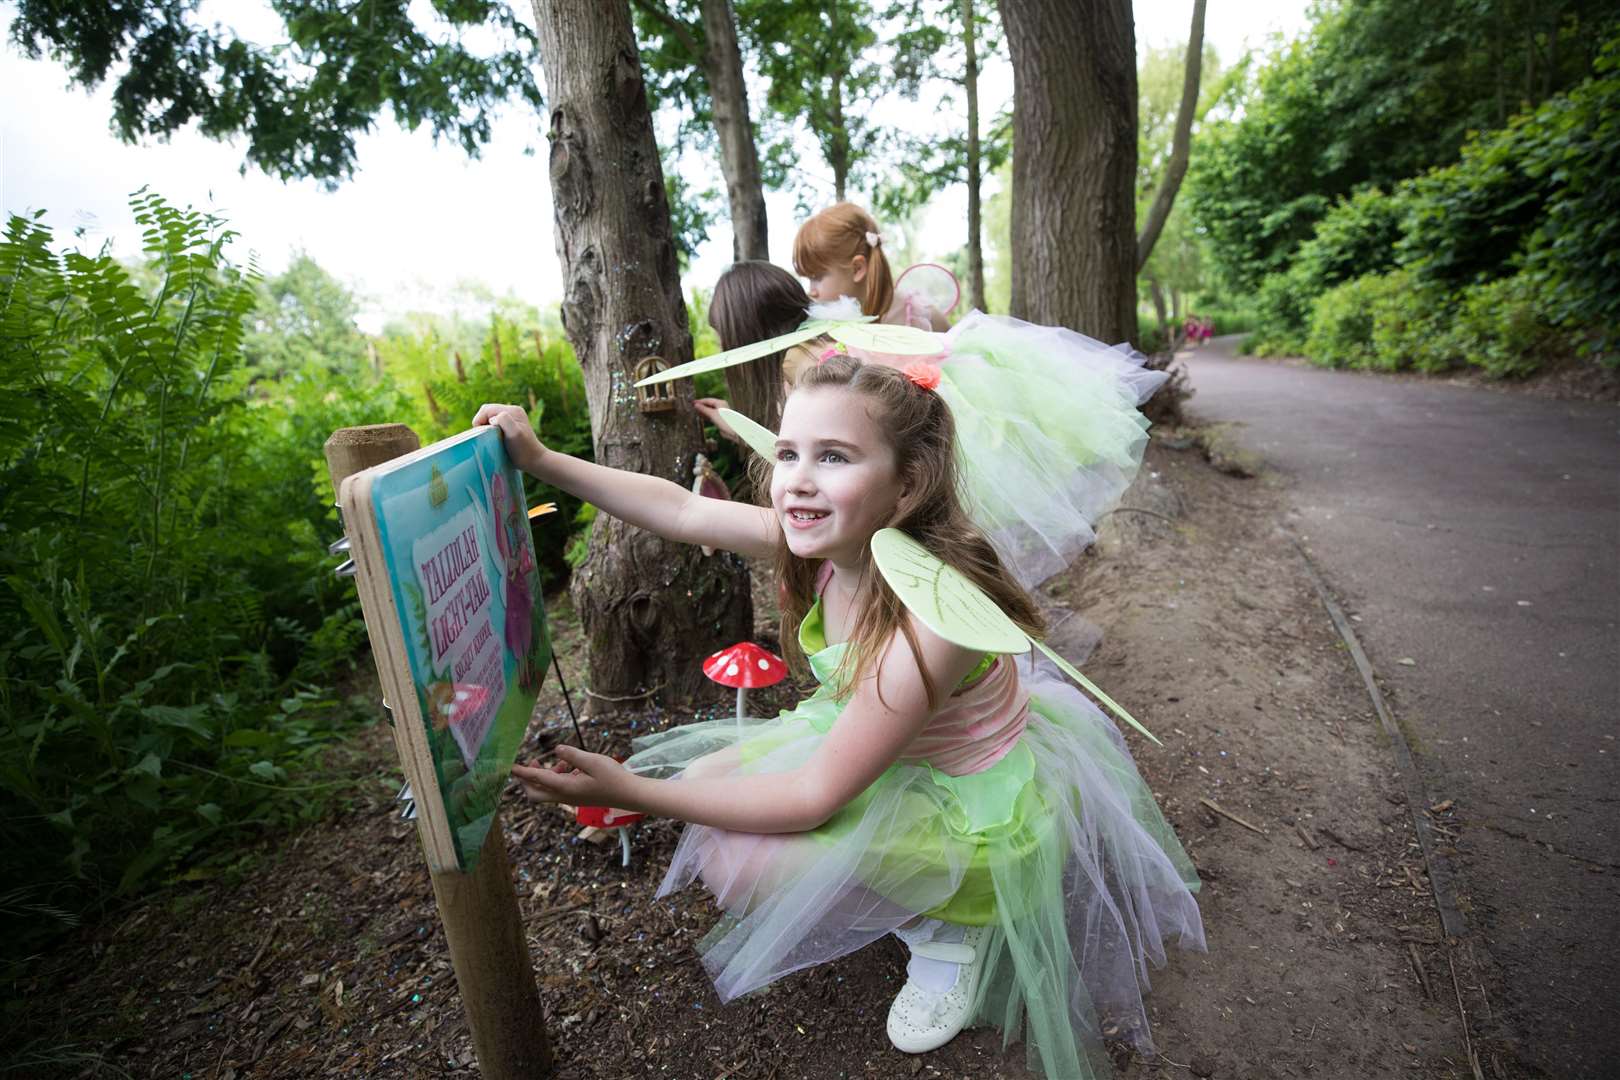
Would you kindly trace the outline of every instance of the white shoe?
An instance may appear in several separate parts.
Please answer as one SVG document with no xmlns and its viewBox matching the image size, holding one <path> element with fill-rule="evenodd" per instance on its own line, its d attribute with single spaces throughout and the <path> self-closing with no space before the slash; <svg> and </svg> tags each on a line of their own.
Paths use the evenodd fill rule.
<svg viewBox="0 0 1620 1080">
<path fill-rule="evenodd" d="M 906 1053 L 923 1053 L 942 1047 L 968 1025 L 983 965 L 983 947 L 989 927 L 965 927 L 961 943 L 923 942 L 910 947 L 914 955 L 960 965 L 956 981 L 950 989 L 942 993 L 930 992 L 909 979 L 893 1002 L 887 1021 L 887 1033 L 895 1048 Z"/>
</svg>

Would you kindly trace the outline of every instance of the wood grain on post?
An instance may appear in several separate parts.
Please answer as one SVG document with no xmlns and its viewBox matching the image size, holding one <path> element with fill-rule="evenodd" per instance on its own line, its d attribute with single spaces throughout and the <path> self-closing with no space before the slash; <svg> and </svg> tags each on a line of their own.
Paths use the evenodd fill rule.
<svg viewBox="0 0 1620 1080">
<path fill-rule="evenodd" d="M 506 852 L 498 809 L 484 840 L 474 872 L 445 871 L 429 873 L 482 1075 L 493 1080 L 527 1080 L 551 1075 L 553 1063 Z M 325 443 L 324 450 L 335 492 L 354 473 L 419 449 L 420 441 L 413 429 L 401 423 L 338 429 Z"/>
</svg>

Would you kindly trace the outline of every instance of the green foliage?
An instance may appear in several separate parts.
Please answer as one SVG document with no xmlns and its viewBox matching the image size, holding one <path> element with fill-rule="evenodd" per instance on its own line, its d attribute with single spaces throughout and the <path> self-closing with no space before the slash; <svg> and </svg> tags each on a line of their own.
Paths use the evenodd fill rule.
<svg viewBox="0 0 1620 1080">
<path fill-rule="evenodd" d="M 1476 367 L 1492 378 L 1518 377 L 1534 372 L 1547 360 L 1569 352 L 1569 340 L 1550 325 L 1541 310 L 1535 282 L 1525 273 L 1474 285 L 1454 295 L 1426 285 L 1407 270 L 1396 270 L 1383 274 L 1369 274 L 1331 288 L 1315 299 L 1305 349 L 1313 362 L 1329 366 L 1391 371 L 1410 370 L 1432 373 L 1463 366 Z"/>
<path fill-rule="evenodd" d="M 1550 321 L 1569 328 L 1595 328 L 1597 349 L 1615 348 L 1614 328 L 1620 321 L 1620 158 L 1620 37 L 1618 33 L 1605 44 L 1593 79 L 1469 143 L 1457 164 L 1431 172 L 1413 181 L 1414 218 L 1402 245 L 1403 259 L 1424 281 L 1455 289 L 1512 275 L 1522 266 L 1539 292 Z"/>
<path fill-rule="evenodd" d="M 1596 66 L 1597 76 L 1563 98 L 1545 103 L 1525 126 L 1523 169 L 1548 191 L 1542 219 L 1529 245 L 1524 265 L 1552 322 L 1563 327 L 1593 327 L 1600 331 L 1592 347 L 1612 353 L 1620 349 L 1616 328 L 1620 326 L 1620 33 L 1607 40 Z"/>
<path fill-rule="evenodd" d="M 1253 308 L 1257 324 L 1254 332 L 1243 343 L 1243 350 L 1260 356 L 1298 356 L 1304 351 L 1314 295 L 1307 292 L 1302 273 L 1295 269 L 1271 274 L 1264 278 L 1254 296 Z"/>
<path fill-rule="evenodd" d="M 315 812 L 327 787 L 302 782 L 324 745 L 357 722 L 358 713 L 329 690 L 364 637 L 351 587 L 333 580 L 323 544 L 337 534 L 329 496 L 317 493 L 322 441 L 337 423 L 392 418 L 387 387 L 315 385 L 308 368 L 282 387 L 281 399 L 244 397 L 243 348 L 259 282 L 224 256 L 231 237 L 218 220 L 141 192 L 132 199 L 156 291 L 146 292 L 109 254 L 57 253 L 50 231 L 36 220 L 11 217 L 0 250 L 0 567 L 0 714 L 0 870 L 40 902 L 71 911 L 135 889 L 235 831 Z"/>
<path fill-rule="evenodd" d="M 353 371 L 366 361 L 366 341 L 355 322 L 359 306 L 348 290 L 304 252 L 298 252 L 282 274 L 258 281 L 257 302 L 244 343 L 243 365 L 253 376 L 279 379 L 310 367 L 331 373 Z"/>
<path fill-rule="evenodd" d="M 1559 339 L 1542 315 L 1540 294 L 1534 281 L 1522 274 L 1468 287 L 1460 295 L 1453 330 L 1454 347 L 1466 363 L 1480 368 L 1493 379 L 1528 375 L 1539 368 L 1549 352 L 1560 351 Z"/>
<path fill-rule="evenodd" d="M 1262 354 L 1308 351 L 1314 360 L 1331 365 L 1436 371 L 1455 365 L 1478 366 L 1495 378 L 1525 374 L 1578 343 L 1607 363 L 1614 363 L 1614 327 L 1620 320 L 1620 255 L 1620 34 L 1603 46 L 1594 77 L 1495 130 L 1471 138 L 1457 161 L 1400 183 L 1392 195 L 1370 187 L 1342 200 L 1317 222 L 1309 239 L 1298 245 L 1284 268 L 1263 277 L 1256 295 L 1261 328 L 1248 345 Z"/>
<path fill-rule="evenodd" d="M 467 324 L 458 319 L 417 317 L 415 327 L 393 326 L 376 345 L 383 368 L 422 390 L 417 431 L 425 445 L 465 430 L 482 403 L 509 402 L 524 405 L 547 447 L 592 461 L 594 454 L 582 371 L 555 315 L 544 320 L 534 308 L 509 302 L 493 309 L 488 323 Z M 558 511 L 532 520 L 543 591 L 560 587 L 569 572 L 566 557 L 581 500 L 531 477 L 526 480 L 530 505 L 555 502 Z"/>
<path fill-rule="evenodd" d="M 431 5 L 432 25 L 419 26 L 410 14 L 416 7 L 398 0 L 367 4 L 362 11 L 326 0 L 279 0 L 274 9 L 285 22 L 286 44 L 260 47 L 218 24 L 200 25 L 193 2 L 150 0 L 107 6 L 56 0 L 20 0 L 10 36 L 30 58 L 46 53 L 66 64 L 73 79 L 89 88 L 101 83 L 115 64 L 122 64 L 114 95 L 114 126 L 124 140 L 167 136 L 194 123 L 211 138 L 247 137 L 246 161 L 281 179 L 308 177 L 334 184 L 355 171 L 356 135 L 371 129 L 386 105 L 399 125 L 411 131 L 426 122 L 436 137 L 452 139 L 473 157 L 490 138 L 493 113 L 512 97 L 538 112 L 544 104 L 535 78 L 537 43 L 532 30 L 507 4 L 488 0 L 441 0 Z M 490 52 L 473 52 L 466 43 L 482 39 L 496 42 Z"/>
<path fill-rule="evenodd" d="M 898 88 L 919 73 L 881 62 L 874 49 L 878 40 L 873 9 L 868 0 L 816 0 L 788 5 L 769 0 L 752 0 L 735 4 L 739 28 L 760 74 L 768 83 L 759 129 L 767 144 L 761 148 L 763 180 L 769 188 L 796 188 L 802 207 L 826 201 L 825 189 L 808 187 L 799 173 L 799 153 L 794 136 L 803 129 L 811 136 L 832 173 L 839 195 L 848 187 L 864 188 L 875 178 L 876 153 L 889 133 L 872 106 L 884 93 Z"/>
<path fill-rule="evenodd" d="M 1310 35 L 1275 52 L 1260 72 L 1240 116 L 1213 130 L 1188 175 L 1188 201 L 1200 226 L 1208 230 L 1220 272 L 1234 285 L 1255 289 L 1266 275 L 1286 269 L 1295 249 L 1311 236 L 1314 223 L 1342 198 L 1369 185 L 1392 189 L 1400 180 L 1455 161 L 1470 131 L 1501 127 L 1510 117 L 1579 83 L 1592 73 L 1595 48 L 1614 26 L 1613 4 L 1584 0 L 1555 5 L 1530 5 L 1508 0 L 1442 0 L 1418 5 L 1399 0 L 1363 0 L 1320 6 Z"/>
<path fill-rule="evenodd" d="M 1304 348 L 1314 362 L 1331 367 L 1353 367 L 1398 366 L 1377 363 L 1378 355 L 1371 348 L 1374 317 L 1374 304 L 1380 298 L 1385 279 L 1376 275 L 1368 275 L 1331 288 L 1316 298 L 1311 308 L 1309 335 Z"/>
</svg>

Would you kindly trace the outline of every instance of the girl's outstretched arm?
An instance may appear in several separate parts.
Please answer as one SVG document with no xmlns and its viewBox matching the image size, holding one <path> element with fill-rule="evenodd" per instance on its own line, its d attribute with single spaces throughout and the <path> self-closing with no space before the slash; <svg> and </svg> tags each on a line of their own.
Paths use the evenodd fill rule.
<svg viewBox="0 0 1620 1080">
<path fill-rule="evenodd" d="M 858 795 L 900 756 L 933 715 L 917 658 L 903 634 L 896 634 L 874 672 L 863 681 L 812 758 L 792 772 L 665 781 L 633 775 L 609 757 L 558 746 L 558 757 L 578 771 L 562 773 L 531 766 L 514 766 L 513 772 L 534 800 L 618 807 L 736 831 L 759 833 L 801 832 L 817 827 Z M 935 684 L 937 700 L 943 700 L 976 664 L 980 656 L 937 637 L 913 620 L 917 644 Z"/>
<path fill-rule="evenodd" d="M 748 556 L 769 556 L 775 551 L 781 527 L 772 509 L 746 503 L 704 498 L 668 480 L 599 465 L 548 449 L 541 444 L 523 408 L 514 405 L 484 404 L 474 418 L 473 426 L 487 424 L 502 430 L 508 455 L 521 469 L 572 494 L 627 523 L 677 541 L 733 551 Z"/>
</svg>

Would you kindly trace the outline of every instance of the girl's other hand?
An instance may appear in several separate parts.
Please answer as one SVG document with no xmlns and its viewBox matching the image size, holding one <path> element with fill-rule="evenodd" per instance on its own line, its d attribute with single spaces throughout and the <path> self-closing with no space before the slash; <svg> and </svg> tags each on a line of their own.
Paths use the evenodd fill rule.
<svg viewBox="0 0 1620 1080">
<path fill-rule="evenodd" d="M 512 766 L 512 774 L 522 785 L 526 795 L 531 801 L 594 806 L 610 806 L 634 809 L 627 804 L 638 779 L 611 757 L 584 751 L 568 745 L 560 745 L 554 749 L 561 764 L 553 770 L 534 764 Z"/>
<path fill-rule="evenodd" d="M 696 398 L 693 405 L 707 423 L 713 424 L 723 436 L 734 442 L 742 442 L 737 434 L 723 418 L 719 416 L 718 410 L 730 408 L 728 400 L 717 398 Z"/>
<path fill-rule="evenodd" d="M 540 441 L 524 409 L 515 405 L 487 403 L 481 406 L 473 420 L 473 427 L 487 425 L 498 428 L 504 436 L 506 452 L 513 462 L 525 472 L 536 473 L 547 450 Z"/>
</svg>

